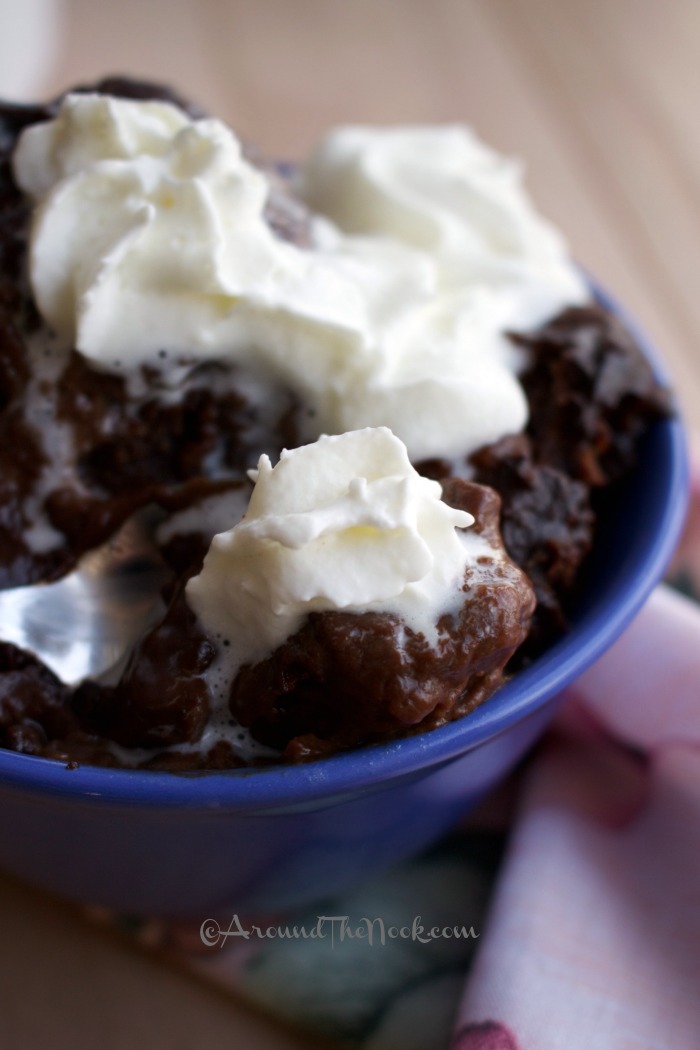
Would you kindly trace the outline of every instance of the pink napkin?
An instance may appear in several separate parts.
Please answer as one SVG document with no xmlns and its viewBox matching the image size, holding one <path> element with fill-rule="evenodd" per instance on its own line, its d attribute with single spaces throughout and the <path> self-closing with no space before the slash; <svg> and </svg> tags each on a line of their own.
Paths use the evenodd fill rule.
<svg viewBox="0 0 700 1050">
<path fill-rule="evenodd" d="M 700 612 L 688 599 L 661 588 L 617 646 L 579 681 L 522 786 L 519 810 L 483 939 L 467 982 L 452 1050 L 633 1050 L 697 1050 L 700 1038 Z"/>
<path fill-rule="evenodd" d="M 521 785 L 518 813 L 482 940 L 462 998 L 453 1050 L 696 1050 L 700 1045 L 700 610 L 695 603 L 662 586 L 615 647 L 579 680 Z M 686 587 L 700 580 L 700 469 L 693 478 L 693 507 L 675 569 Z"/>
</svg>

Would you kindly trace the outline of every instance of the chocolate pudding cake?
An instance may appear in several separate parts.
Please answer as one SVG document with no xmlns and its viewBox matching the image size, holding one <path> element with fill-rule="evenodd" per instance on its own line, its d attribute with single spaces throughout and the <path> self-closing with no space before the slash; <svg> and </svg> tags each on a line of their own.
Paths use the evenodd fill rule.
<svg viewBox="0 0 700 1050">
<path fill-rule="evenodd" d="M 439 726 L 469 712 L 564 632 L 586 558 L 595 542 L 600 504 L 633 466 L 645 430 L 669 411 L 668 400 L 630 334 L 592 296 L 557 233 L 536 215 L 523 192 L 518 167 L 489 151 L 466 128 L 339 128 L 328 135 L 305 165 L 275 165 L 240 143 L 227 127 L 161 86 L 115 78 L 69 92 L 47 106 L 0 106 L 0 590 L 40 586 L 80 570 L 81 560 L 146 511 L 152 555 L 166 576 L 157 617 L 104 675 L 65 683 L 34 653 L 0 641 L 0 746 L 61 761 L 184 771 L 306 761 Z"/>
</svg>

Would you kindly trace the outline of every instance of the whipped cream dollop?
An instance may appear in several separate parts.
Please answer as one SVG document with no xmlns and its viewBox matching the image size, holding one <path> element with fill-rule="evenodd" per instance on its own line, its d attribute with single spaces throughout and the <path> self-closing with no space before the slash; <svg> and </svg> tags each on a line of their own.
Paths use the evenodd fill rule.
<svg viewBox="0 0 700 1050">
<path fill-rule="evenodd" d="M 225 643 L 228 676 L 245 663 L 256 663 L 299 629 L 309 612 L 334 610 L 392 612 L 429 637 L 435 634 L 438 615 L 463 601 L 462 588 L 467 567 L 487 551 L 481 537 L 461 532 L 475 521 L 471 515 L 442 503 L 440 484 L 420 476 L 411 465 L 404 444 L 386 428 L 366 429 L 335 436 L 322 436 L 317 442 L 283 453 L 274 468 L 266 455 L 261 456 L 248 509 L 242 520 L 229 531 L 214 537 L 200 574 L 189 581 L 185 594 L 205 630 Z"/>
<path fill-rule="evenodd" d="M 388 424 L 407 445 L 411 458 L 463 455 L 524 427 L 528 408 L 517 374 L 523 359 L 504 333 L 540 323 L 565 305 L 585 300 L 588 294 L 557 235 L 534 212 L 522 191 L 518 167 L 490 152 L 463 128 L 341 129 L 328 136 L 299 175 L 300 194 L 323 215 L 312 222 L 312 245 L 304 248 L 277 237 L 264 217 L 269 180 L 245 159 L 235 135 L 217 119 L 194 120 L 171 104 L 68 94 L 54 119 L 27 128 L 12 158 L 17 183 L 36 203 L 31 239 L 30 276 L 39 310 L 59 335 L 101 369 L 132 369 L 143 363 L 220 358 L 234 362 L 292 386 L 313 412 L 309 436 Z"/>
</svg>

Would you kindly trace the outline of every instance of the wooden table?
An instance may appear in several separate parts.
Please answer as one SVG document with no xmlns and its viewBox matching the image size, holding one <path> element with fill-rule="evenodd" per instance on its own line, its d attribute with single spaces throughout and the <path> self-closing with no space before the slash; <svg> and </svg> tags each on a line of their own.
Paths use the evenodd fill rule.
<svg viewBox="0 0 700 1050">
<path fill-rule="evenodd" d="M 129 72 L 172 81 L 276 156 L 299 157 L 330 124 L 346 121 L 397 122 L 458 121 L 472 123 L 488 142 L 525 160 L 532 192 L 541 209 L 566 231 L 576 256 L 628 304 L 662 349 L 688 420 L 700 430 L 700 135 L 697 118 L 700 89 L 700 4 L 695 0 L 413 0 L 122 0 L 117 5 L 91 0 L 66 0 L 54 67 L 47 68 L 43 91 L 48 93 L 108 71 Z M 163 1048 L 303 1047 L 309 1043 L 86 924 L 70 910 L 8 880 L 0 881 L 1 972 L 0 989 L 0 1046 L 17 1050 Z"/>
</svg>

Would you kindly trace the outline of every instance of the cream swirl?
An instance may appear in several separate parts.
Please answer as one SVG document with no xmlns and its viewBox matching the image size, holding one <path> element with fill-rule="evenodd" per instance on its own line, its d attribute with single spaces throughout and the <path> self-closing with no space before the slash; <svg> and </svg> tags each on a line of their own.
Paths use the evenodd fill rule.
<svg viewBox="0 0 700 1050">
<path fill-rule="evenodd" d="M 311 206 L 331 218 L 345 233 L 389 237 L 426 253 L 435 261 L 442 283 L 459 287 L 476 283 L 499 288 L 513 295 L 521 283 L 532 293 L 538 284 L 541 300 L 532 310 L 551 312 L 562 304 L 585 297 L 585 288 L 570 260 L 560 234 L 537 214 L 522 188 L 522 165 L 487 148 L 467 127 L 446 125 L 378 128 L 349 126 L 335 129 L 320 143 L 303 172 L 300 189 Z"/>
<path fill-rule="evenodd" d="M 473 517 L 442 502 L 440 485 L 419 475 L 410 464 L 404 445 L 385 427 L 322 437 L 316 442 L 284 453 L 274 468 L 266 455 L 261 457 L 249 506 L 242 520 L 229 531 L 214 537 L 200 574 L 187 584 L 187 598 L 207 632 L 227 641 L 231 675 L 242 663 L 256 663 L 296 631 L 310 612 L 335 610 L 395 612 L 411 627 L 429 636 L 435 633 L 437 617 L 460 603 L 466 569 L 485 549 L 481 538 L 456 532 L 473 523 Z"/>
</svg>

